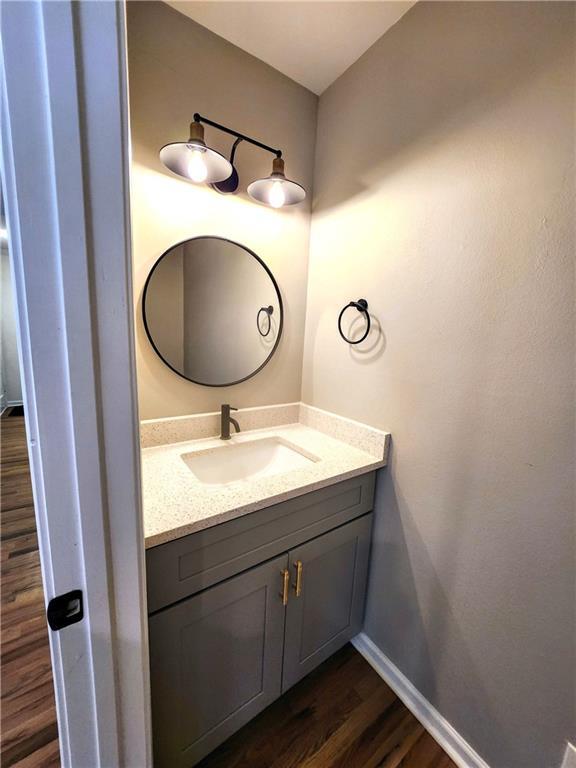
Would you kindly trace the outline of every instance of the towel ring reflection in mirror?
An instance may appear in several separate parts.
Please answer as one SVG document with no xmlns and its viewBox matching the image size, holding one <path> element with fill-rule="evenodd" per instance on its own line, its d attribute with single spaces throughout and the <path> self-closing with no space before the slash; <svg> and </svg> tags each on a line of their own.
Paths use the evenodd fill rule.
<svg viewBox="0 0 576 768">
<path fill-rule="evenodd" d="M 273 313 L 273 306 L 269 305 L 268 307 L 263 307 L 258 311 L 257 316 L 257 329 L 261 336 L 265 337 L 269 335 L 271 328 L 271 316 Z M 260 319 L 261 313 L 264 313 L 266 316 L 268 321 L 266 330 L 264 333 L 261 326 Z"/>
<path fill-rule="evenodd" d="M 339 315 L 338 320 L 338 329 L 341 336 L 346 342 L 352 345 L 358 344 L 366 339 L 370 331 L 371 323 L 370 316 L 368 312 L 368 302 L 364 299 L 358 299 L 360 300 L 350 302 L 344 306 Z M 358 340 L 352 340 L 346 337 L 342 330 L 342 325 L 341 325 L 343 316 L 347 309 L 352 308 L 356 308 L 359 312 L 364 314 L 366 321 L 366 329 L 363 335 Z"/>
</svg>

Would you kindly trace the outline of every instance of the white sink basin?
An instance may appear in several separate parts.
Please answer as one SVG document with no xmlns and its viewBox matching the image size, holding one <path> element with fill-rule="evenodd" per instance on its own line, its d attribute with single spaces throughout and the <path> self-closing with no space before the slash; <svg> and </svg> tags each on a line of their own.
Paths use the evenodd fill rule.
<svg viewBox="0 0 576 768">
<path fill-rule="evenodd" d="M 232 441 L 216 448 L 182 454 L 181 458 L 198 480 L 207 485 L 220 485 L 238 482 L 284 473 L 294 469 L 308 466 L 318 458 L 286 440 L 276 437 L 270 437 L 240 442 Z"/>
</svg>

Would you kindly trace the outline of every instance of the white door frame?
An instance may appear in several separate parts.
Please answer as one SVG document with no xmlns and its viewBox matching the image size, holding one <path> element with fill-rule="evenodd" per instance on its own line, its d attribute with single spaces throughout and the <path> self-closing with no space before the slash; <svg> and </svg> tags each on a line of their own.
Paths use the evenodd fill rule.
<svg viewBox="0 0 576 768">
<path fill-rule="evenodd" d="M 18 319 L 21 369 L 40 551 L 46 600 L 73 589 L 83 590 L 85 619 L 50 635 L 62 758 L 64 768 L 151 767 L 147 630 L 137 402 L 135 378 L 129 203 L 129 146 L 124 5 L 116 2 L 31 2 L 5 2 L 0 6 L 2 115 L 1 156 Z"/>
</svg>

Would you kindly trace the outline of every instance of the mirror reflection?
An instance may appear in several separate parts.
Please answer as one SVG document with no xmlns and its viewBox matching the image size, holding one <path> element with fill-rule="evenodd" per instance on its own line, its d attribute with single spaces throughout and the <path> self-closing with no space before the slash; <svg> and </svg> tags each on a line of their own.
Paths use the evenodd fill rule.
<svg viewBox="0 0 576 768">
<path fill-rule="evenodd" d="M 280 294 L 272 273 L 258 256 L 240 244 L 218 237 L 198 237 L 174 245 L 158 259 L 147 280 L 143 297 L 144 324 L 150 341 L 160 358 L 178 374 L 196 383 L 211 386 L 224 386 L 240 382 L 254 375 L 268 362 L 277 347 L 282 330 L 283 312 Z"/>
</svg>

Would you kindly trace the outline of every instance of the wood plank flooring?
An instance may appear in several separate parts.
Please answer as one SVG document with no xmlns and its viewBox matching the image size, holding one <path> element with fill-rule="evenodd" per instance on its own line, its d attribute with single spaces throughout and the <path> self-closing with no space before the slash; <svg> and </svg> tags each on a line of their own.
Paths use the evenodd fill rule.
<svg viewBox="0 0 576 768">
<path fill-rule="evenodd" d="M 370 666 L 351 646 L 347 645 L 233 736 L 199 764 L 198 768 L 456 768 L 456 766 Z"/>
<path fill-rule="evenodd" d="M 0 568 L 1 590 L 0 613 L 0 765 L 4 768 L 56 768 L 60 763 L 54 692 L 36 530 L 24 421 L 22 416 L 4 416 L 0 420 Z"/>
</svg>

